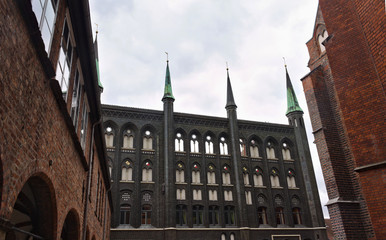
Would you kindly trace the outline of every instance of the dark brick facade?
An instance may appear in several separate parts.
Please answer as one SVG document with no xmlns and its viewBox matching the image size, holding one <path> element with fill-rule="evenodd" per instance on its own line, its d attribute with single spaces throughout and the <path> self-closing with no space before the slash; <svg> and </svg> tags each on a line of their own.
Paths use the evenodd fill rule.
<svg viewBox="0 0 386 240">
<path fill-rule="evenodd" d="M 93 51 L 94 46 L 91 37 L 90 22 L 84 17 L 89 10 L 87 1 L 70 1 L 60 0 L 56 1 L 53 33 L 48 57 L 38 23 L 30 1 L 6 1 L 0 2 L 0 156 L 0 239 L 31 239 L 27 236 L 34 236 L 34 239 L 109 239 L 109 230 L 112 201 L 109 191 L 110 185 L 106 162 L 106 156 L 101 125 L 97 120 L 101 118 L 99 97 L 100 91 L 96 74 L 95 57 Z M 77 42 L 72 55 L 72 70 L 69 76 L 67 93 L 73 93 L 75 69 L 82 68 L 82 84 L 83 88 L 78 111 L 82 113 L 87 106 L 85 114 L 79 114 L 77 118 L 71 116 L 72 99 L 73 95 L 63 93 L 55 76 L 61 43 L 65 16 L 72 19 L 73 42 Z M 77 128 L 74 128 L 74 121 L 78 121 Z"/>
<path fill-rule="evenodd" d="M 302 112 L 287 114 L 291 125 L 286 125 L 237 120 L 235 105 L 227 106 L 228 118 L 222 118 L 173 112 L 173 99 L 164 97 L 164 111 L 152 110 L 106 105 L 102 107 L 107 147 L 111 170 L 112 191 L 115 212 L 112 218 L 111 239 L 286 239 L 326 239 L 325 227 L 303 121 Z M 205 148 L 208 135 L 213 143 L 213 153 L 207 153 Z M 221 145 L 223 139 L 227 145 L 229 153 L 221 154 Z M 252 156 L 250 147 L 255 144 L 258 148 L 259 156 Z M 288 176 L 295 176 L 296 187 L 289 187 Z M 151 221 L 147 222 L 148 213 L 144 211 L 144 206 L 151 206 Z M 279 187 L 273 186 L 271 176 L 279 176 Z M 152 169 L 151 181 L 146 180 L 144 176 L 148 168 Z M 261 221 L 261 206 L 266 210 L 266 222 Z M 283 154 L 283 148 L 289 148 L 291 157 L 287 159 Z M 179 146 L 175 145 L 176 139 L 183 141 L 183 150 L 178 151 Z M 262 185 L 256 184 L 254 177 L 262 174 Z M 151 135 L 152 146 L 149 150 L 145 139 Z M 268 157 L 267 149 L 272 148 L 276 157 Z M 192 140 L 197 140 L 199 150 L 195 151 L 192 145 Z M 178 176 L 180 170 L 184 170 L 184 179 L 180 182 Z M 230 173 L 230 185 L 224 178 L 224 173 Z M 300 223 L 296 218 L 296 209 L 300 210 Z M 240 146 L 240 138 L 245 145 L 245 154 Z M 179 190 L 185 190 L 184 198 L 179 197 Z M 212 191 L 216 191 L 216 200 L 211 199 Z M 217 221 L 213 221 L 213 211 L 217 212 Z M 210 180 L 209 173 L 214 173 L 215 181 Z M 229 200 L 227 194 L 230 190 L 233 199 Z M 201 197 L 196 197 L 196 191 L 201 191 Z M 248 184 L 243 178 L 247 172 Z M 283 210 L 282 214 L 277 213 L 279 207 Z M 277 220 L 283 216 L 283 223 Z M 197 182 L 196 170 L 200 180 Z M 251 202 L 247 201 L 249 193 Z"/>
<path fill-rule="evenodd" d="M 307 45 L 310 55 L 309 67 L 312 71 L 302 81 L 310 113 L 316 142 L 330 200 L 328 206 L 332 222 L 335 237 L 339 239 L 383 239 L 386 234 L 384 227 L 386 216 L 386 210 L 382 207 L 385 196 L 385 146 L 385 94 L 384 90 L 385 80 L 384 43 L 385 36 L 384 29 L 385 22 L 384 5 L 381 1 L 328 1 L 320 0 L 313 36 Z M 325 36 L 319 41 L 319 35 Z M 326 29 L 328 34 L 322 35 Z M 323 41 L 323 45 L 318 44 Z"/>
</svg>

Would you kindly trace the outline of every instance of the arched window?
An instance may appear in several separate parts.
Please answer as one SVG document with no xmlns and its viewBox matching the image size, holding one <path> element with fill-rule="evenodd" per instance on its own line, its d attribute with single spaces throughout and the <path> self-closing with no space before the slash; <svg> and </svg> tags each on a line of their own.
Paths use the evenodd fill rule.
<svg viewBox="0 0 386 240">
<path fill-rule="evenodd" d="M 323 42 L 328 36 L 327 30 L 324 30 L 318 37 L 318 41 L 320 49 L 321 54 L 322 53 L 325 52 L 325 45 L 324 47 Z"/>
<path fill-rule="evenodd" d="M 275 153 L 274 146 L 272 142 L 268 142 L 267 145 L 266 149 L 267 155 L 267 159 L 276 159 Z"/>
<path fill-rule="evenodd" d="M 133 172 L 132 163 L 130 161 L 126 160 L 123 164 L 122 169 L 121 180 L 124 181 L 132 181 L 133 179 L 132 180 Z"/>
<path fill-rule="evenodd" d="M 176 183 L 184 183 L 185 181 L 184 171 L 184 167 L 182 163 L 178 163 L 177 165 L 176 174 Z"/>
<path fill-rule="evenodd" d="M 225 233 L 222 233 L 221 236 L 221 240 L 226 240 L 226 236 Z"/>
<path fill-rule="evenodd" d="M 249 186 L 250 184 L 249 180 L 249 176 L 248 169 L 245 167 L 243 167 L 243 173 L 244 185 Z"/>
<path fill-rule="evenodd" d="M 230 235 L 230 240 L 235 240 L 235 235 L 236 234 L 232 233 Z"/>
<path fill-rule="evenodd" d="M 207 176 L 208 184 L 216 184 L 215 172 L 215 168 L 211 163 L 208 168 Z"/>
<path fill-rule="evenodd" d="M 184 151 L 184 142 L 182 136 L 183 135 L 179 132 L 177 132 L 175 140 L 175 151 L 182 152 Z"/>
<path fill-rule="evenodd" d="M 265 207 L 258 207 L 257 212 L 258 210 L 258 223 L 261 224 L 268 224 L 267 212 L 267 208 Z"/>
<path fill-rule="evenodd" d="M 246 203 L 248 205 L 252 205 L 252 196 L 251 191 L 245 191 Z"/>
<path fill-rule="evenodd" d="M 203 225 L 203 206 L 195 205 L 193 207 L 193 224 L 194 226 Z"/>
<path fill-rule="evenodd" d="M 176 208 L 176 225 L 179 226 L 183 226 L 187 224 L 187 223 L 186 215 L 187 209 L 186 205 L 177 205 Z"/>
<path fill-rule="evenodd" d="M 202 191 L 199 189 L 194 189 L 193 192 L 193 200 L 202 200 Z"/>
<path fill-rule="evenodd" d="M 258 146 L 256 140 L 252 139 L 250 143 L 250 152 L 251 158 L 256 158 L 260 157 L 259 152 Z"/>
<path fill-rule="evenodd" d="M 134 135 L 132 130 L 130 129 L 126 129 L 123 134 L 123 148 L 128 149 L 133 149 L 134 147 Z"/>
<path fill-rule="evenodd" d="M 224 215 L 225 225 L 234 225 L 235 223 L 235 216 L 234 207 L 232 206 L 225 206 L 224 209 Z"/>
<path fill-rule="evenodd" d="M 209 225 L 213 226 L 218 225 L 219 225 L 219 207 L 217 206 L 209 206 Z"/>
<path fill-rule="evenodd" d="M 151 225 L 151 220 L 152 206 L 148 204 L 146 204 L 142 206 L 141 217 L 141 224 L 144 225 Z"/>
<path fill-rule="evenodd" d="M 176 199 L 179 200 L 185 200 L 186 198 L 186 196 L 185 189 L 177 189 L 176 192 Z"/>
<path fill-rule="evenodd" d="M 192 174 L 192 182 L 193 184 L 197 184 L 201 183 L 200 178 L 200 167 L 198 163 L 194 163 L 193 165 Z"/>
<path fill-rule="evenodd" d="M 233 196 L 232 191 L 229 191 L 225 190 L 224 193 L 224 201 L 233 201 Z"/>
<path fill-rule="evenodd" d="M 146 150 L 153 150 L 153 140 L 152 133 L 148 130 L 146 131 L 145 132 L 145 133 L 143 137 L 143 149 Z"/>
<path fill-rule="evenodd" d="M 286 160 L 291 160 L 291 156 L 290 149 L 287 143 L 284 142 L 283 145 L 282 151 L 283 159 Z"/>
<path fill-rule="evenodd" d="M 192 134 L 191 136 L 190 145 L 190 149 L 191 153 L 199 153 L 199 144 L 197 139 L 197 135 L 196 134 Z"/>
<path fill-rule="evenodd" d="M 228 155 L 228 148 L 225 137 L 221 137 L 220 140 L 220 145 L 219 143 L 220 151 L 220 155 Z"/>
<path fill-rule="evenodd" d="M 109 148 L 113 148 L 114 146 L 114 131 L 112 127 L 109 126 L 105 128 L 105 135 L 106 147 Z"/>
<path fill-rule="evenodd" d="M 146 160 L 142 169 L 142 182 L 152 182 L 152 165 L 150 161 L 148 160 Z"/>
<path fill-rule="evenodd" d="M 131 206 L 127 204 L 123 205 L 121 205 L 120 210 L 120 224 L 130 224 L 130 216 Z"/>
<path fill-rule="evenodd" d="M 271 172 L 270 178 L 271 182 L 271 186 L 274 188 L 276 187 L 280 187 L 279 174 L 277 170 L 276 169 L 272 169 Z"/>
<path fill-rule="evenodd" d="M 240 138 L 240 150 L 241 156 L 247 156 L 246 149 L 246 145 L 244 140 Z"/>
<path fill-rule="evenodd" d="M 223 185 L 231 185 L 230 169 L 229 166 L 225 165 L 224 164 L 222 175 Z"/>
<path fill-rule="evenodd" d="M 287 174 L 287 178 L 288 188 L 296 188 L 295 174 L 293 170 L 291 169 L 289 169 Z"/>
<path fill-rule="evenodd" d="M 263 186 L 263 177 L 262 170 L 259 168 L 255 168 L 254 174 L 253 176 L 254 182 L 254 186 L 260 187 L 258 186 Z"/>
<path fill-rule="evenodd" d="M 209 201 L 217 201 L 218 199 L 217 190 L 210 190 L 208 191 L 209 195 Z"/>
<path fill-rule="evenodd" d="M 298 224 L 302 224 L 301 215 L 301 213 L 300 208 L 295 207 L 295 208 L 292 209 L 293 220 L 295 225 Z"/>
<path fill-rule="evenodd" d="M 211 136 L 207 135 L 209 136 L 206 136 L 205 147 L 205 153 L 208 154 L 214 154 L 213 146 L 213 142 Z"/>
<path fill-rule="evenodd" d="M 110 179 L 112 179 L 112 176 L 113 164 L 111 160 L 112 159 L 108 159 L 108 166 Z"/>
<path fill-rule="evenodd" d="M 285 224 L 284 211 L 282 207 L 276 207 L 275 211 L 276 215 L 276 224 Z"/>
</svg>

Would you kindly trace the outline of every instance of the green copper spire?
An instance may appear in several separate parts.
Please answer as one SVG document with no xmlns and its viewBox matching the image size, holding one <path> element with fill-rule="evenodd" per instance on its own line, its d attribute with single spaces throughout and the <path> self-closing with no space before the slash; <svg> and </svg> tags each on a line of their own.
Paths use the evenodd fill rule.
<svg viewBox="0 0 386 240">
<path fill-rule="evenodd" d="M 234 107 L 238 108 L 237 107 L 234 100 L 232 88 L 229 75 L 229 70 L 227 67 L 227 99 L 226 108 L 230 107 Z"/>
<path fill-rule="evenodd" d="M 96 37 L 94 43 L 94 47 L 95 57 L 97 72 L 98 81 L 98 85 L 101 90 L 102 93 L 103 91 L 103 86 L 100 80 L 99 63 L 98 47 L 97 38 L 98 31 L 96 31 Z"/>
<path fill-rule="evenodd" d="M 166 74 L 165 79 L 165 83 L 164 94 L 163 99 L 167 98 L 171 98 L 171 99 L 175 100 L 175 99 L 172 93 L 171 80 L 170 78 L 169 65 L 168 66 L 169 61 L 167 60 Z"/>
<path fill-rule="evenodd" d="M 286 115 L 293 112 L 302 112 L 303 114 L 303 110 L 300 107 L 297 100 L 296 95 L 293 88 L 289 75 L 287 69 L 287 65 L 285 65 L 286 75 L 287 93 L 287 104 L 288 108 L 287 109 Z"/>
</svg>

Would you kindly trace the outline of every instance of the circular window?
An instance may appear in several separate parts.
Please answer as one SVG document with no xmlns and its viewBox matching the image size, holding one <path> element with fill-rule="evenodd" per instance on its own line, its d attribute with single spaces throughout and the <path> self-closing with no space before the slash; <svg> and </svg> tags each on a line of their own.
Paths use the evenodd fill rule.
<svg viewBox="0 0 386 240">
<path fill-rule="evenodd" d="M 145 131 L 145 135 L 149 136 L 150 135 L 150 131 L 146 130 L 148 131 Z"/>
</svg>

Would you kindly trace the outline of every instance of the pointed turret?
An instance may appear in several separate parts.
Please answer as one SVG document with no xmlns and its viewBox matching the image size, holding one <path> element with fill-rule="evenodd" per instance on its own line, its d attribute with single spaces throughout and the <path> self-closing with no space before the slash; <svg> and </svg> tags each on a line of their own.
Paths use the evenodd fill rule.
<svg viewBox="0 0 386 240">
<path fill-rule="evenodd" d="M 289 75 L 287 69 L 287 65 L 285 65 L 286 74 L 287 90 L 287 110 L 286 115 L 293 112 L 302 112 L 303 114 L 303 110 L 300 107 L 297 100 L 296 95 L 293 88 Z"/>
<path fill-rule="evenodd" d="M 169 61 L 167 60 L 166 74 L 165 79 L 165 84 L 163 100 L 166 98 L 169 98 L 175 100 L 175 99 L 172 93 L 171 79 L 170 77 L 169 64 L 168 66 Z"/>
<path fill-rule="evenodd" d="M 232 88 L 229 75 L 229 70 L 227 67 L 227 101 L 225 109 L 226 107 L 226 109 L 230 107 L 233 107 L 237 108 L 237 105 L 236 105 L 234 100 Z"/>
<path fill-rule="evenodd" d="M 95 57 L 97 73 L 98 81 L 98 85 L 100 89 L 101 92 L 103 92 L 103 86 L 100 80 L 99 62 L 98 47 L 97 38 L 98 32 L 97 30 L 96 33 L 96 37 L 94 43 L 94 47 Z"/>
</svg>

